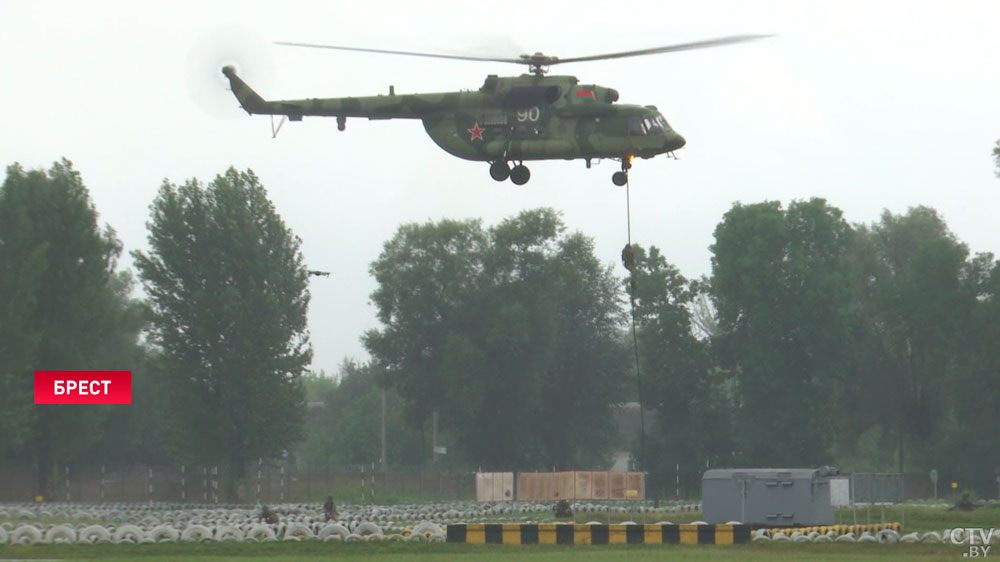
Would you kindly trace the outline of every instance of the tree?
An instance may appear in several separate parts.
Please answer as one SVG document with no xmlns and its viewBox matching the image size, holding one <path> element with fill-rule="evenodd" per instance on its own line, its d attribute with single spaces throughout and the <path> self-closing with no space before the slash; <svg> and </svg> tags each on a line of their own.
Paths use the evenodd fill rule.
<svg viewBox="0 0 1000 562">
<path fill-rule="evenodd" d="M 716 310 L 709 294 L 710 286 L 710 280 L 705 276 L 692 284 L 692 288 L 697 288 L 694 298 L 690 305 L 691 315 L 691 320 L 696 337 L 709 340 L 721 335 Z"/>
<path fill-rule="evenodd" d="M 956 366 L 957 346 L 968 320 L 973 297 L 962 288 L 966 276 L 968 249 L 958 241 L 933 209 L 917 206 L 900 216 L 885 211 L 879 223 L 858 229 L 860 290 L 859 294 L 864 332 L 860 370 L 862 391 L 855 394 L 853 401 L 871 414 L 868 418 L 883 425 L 897 446 L 899 472 L 903 472 L 905 443 L 913 443 L 925 455 L 933 449 L 927 446 L 940 428 L 948 410 L 947 391 Z"/>
<path fill-rule="evenodd" d="M 447 406 L 440 391 L 445 385 L 443 370 L 444 360 L 443 350 L 449 331 L 457 328 L 462 315 L 469 317 L 475 303 L 472 299 L 482 273 L 481 255 L 485 250 L 486 239 L 479 222 L 443 220 L 436 224 L 409 224 L 401 226 L 393 237 L 385 243 L 382 253 L 369 270 L 379 285 L 372 295 L 383 330 L 365 333 L 364 343 L 374 358 L 389 370 L 390 381 L 406 398 L 406 418 L 411 425 L 419 427 L 430 418 L 431 412 L 444 410 Z"/>
<path fill-rule="evenodd" d="M 307 402 L 312 402 L 324 400 L 327 394 L 337 388 L 339 378 L 344 377 L 344 370 L 347 365 L 353 365 L 353 362 L 345 360 L 341 367 L 341 371 L 336 375 L 329 375 L 322 368 L 319 372 L 309 371 L 304 374 L 302 380 L 304 395 Z"/>
<path fill-rule="evenodd" d="M 624 401 L 631 391 L 624 376 L 631 371 L 629 357 L 621 338 L 625 318 L 620 309 L 618 281 L 608 267 L 603 267 L 595 255 L 593 240 L 580 233 L 573 233 L 560 240 L 549 264 L 557 326 L 550 363 L 547 368 L 544 401 L 546 414 L 540 426 L 550 458 L 548 465 L 568 469 L 578 467 L 603 467 L 607 461 L 607 453 L 620 439 L 610 406 Z"/>
<path fill-rule="evenodd" d="M 735 370 L 741 398 L 737 418 L 744 463 L 780 465 L 814 465 L 826 461 L 834 418 L 833 407 L 840 374 L 849 367 L 851 330 L 850 315 L 851 298 L 847 258 L 853 232 L 838 210 L 821 199 L 793 202 L 785 212 L 777 202 L 733 206 L 716 229 L 713 256 L 712 295 L 716 303 L 722 336 L 714 340 L 724 365 Z"/>
<path fill-rule="evenodd" d="M 133 465 L 142 464 L 164 466 L 173 463 L 172 452 L 167 442 L 165 406 L 162 399 L 164 392 L 162 381 L 164 373 L 161 356 L 146 346 L 138 346 L 129 355 L 127 364 L 132 370 L 132 405 L 128 407 L 113 407 L 100 426 L 99 437 L 82 460 L 92 465 Z M 144 303 L 137 303 L 142 310 L 142 327 L 146 327 L 148 312 Z"/>
<path fill-rule="evenodd" d="M 339 465 L 361 465 L 379 461 L 381 454 L 381 389 L 379 378 L 372 366 L 345 360 L 341 365 L 337 378 L 327 376 L 325 384 L 316 386 L 322 403 L 309 411 L 306 422 L 306 436 L 299 448 L 298 458 L 304 465 L 317 468 L 326 468 Z M 421 433 L 406 424 L 403 417 L 403 400 L 394 389 L 387 389 L 386 397 L 387 457 L 391 464 L 415 465 L 420 463 L 426 453 Z"/>
<path fill-rule="evenodd" d="M 635 299 L 644 405 L 656 411 L 656 427 L 647 443 L 647 459 L 642 465 L 651 475 L 651 487 L 655 490 L 665 487 L 676 465 L 682 465 L 685 483 L 699 481 L 701 470 L 709 462 L 714 465 L 728 465 L 731 458 L 731 402 L 725 378 L 712 364 L 708 341 L 696 337 L 695 316 L 694 307 L 699 301 L 699 283 L 691 283 L 681 275 L 676 267 L 670 264 L 655 246 L 647 251 L 639 245 L 632 244 L 637 269 L 635 286 L 626 283 Z"/>
<path fill-rule="evenodd" d="M 152 337 L 162 351 L 171 444 L 184 460 L 206 463 L 221 463 L 228 468 L 226 495 L 234 497 L 236 480 L 243 477 L 247 462 L 258 457 L 277 457 L 301 437 L 304 406 L 301 376 L 311 356 L 306 328 L 307 278 L 298 240 L 281 220 L 253 171 L 239 172 L 231 168 L 204 187 L 195 179 L 178 187 L 165 181 L 152 205 L 152 217 L 148 224 L 150 251 L 133 253 L 153 310 Z"/>
<path fill-rule="evenodd" d="M 982 496 L 992 495 L 996 488 L 995 478 L 1000 472 L 1000 450 L 996 446 L 997 441 L 995 429 L 1000 423 L 1000 411 L 996 406 L 1000 397 L 1000 348 L 995 343 L 1000 340 L 1000 264 L 992 254 L 980 254 L 967 262 L 966 272 L 963 276 L 963 293 L 971 306 L 959 336 L 955 374 L 947 386 L 950 402 L 949 416 L 945 420 L 939 447 L 935 451 L 938 461 L 947 459 L 947 464 L 939 467 L 948 470 L 956 480 L 977 488 Z"/>
<path fill-rule="evenodd" d="M 593 256 L 593 242 L 579 234 L 564 235 L 562 222 L 554 211 L 543 209 L 523 213 L 485 231 L 478 221 L 454 221 L 402 226 L 370 268 L 379 285 L 373 296 L 383 328 L 366 333 L 365 343 L 378 366 L 406 400 L 411 423 L 420 428 L 436 410 L 457 441 L 457 449 L 469 462 L 489 469 L 602 465 L 614 435 L 610 406 L 623 397 L 622 375 L 626 370 L 617 335 L 622 319 L 615 278 Z"/>
<path fill-rule="evenodd" d="M 114 271 L 122 247 L 109 227 L 99 230 L 96 212 L 80 176 L 65 159 L 47 170 L 26 171 L 18 165 L 10 166 L 0 192 L 0 391 L 0 453 L 22 448 L 36 461 L 38 494 L 49 496 L 49 483 L 59 463 L 68 463 L 88 453 L 110 408 L 99 406 L 32 405 L 33 370 L 78 370 L 131 369 L 131 359 L 137 351 L 137 336 L 142 326 L 141 307 L 131 299 L 129 278 Z"/>
</svg>

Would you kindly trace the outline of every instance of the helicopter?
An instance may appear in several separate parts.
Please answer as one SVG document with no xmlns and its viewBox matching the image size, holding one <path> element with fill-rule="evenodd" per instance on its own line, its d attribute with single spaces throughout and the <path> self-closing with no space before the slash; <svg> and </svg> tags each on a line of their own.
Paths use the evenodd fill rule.
<svg viewBox="0 0 1000 562">
<path fill-rule="evenodd" d="M 422 94 L 397 95 L 391 85 L 387 95 L 266 101 L 240 78 L 232 65 L 221 68 L 233 93 L 247 114 L 282 115 L 282 121 L 300 121 L 306 116 L 336 117 L 339 131 L 345 131 L 347 118 L 390 119 L 420 119 L 432 140 L 449 154 L 467 160 L 488 162 L 490 176 L 498 182 L 509 179 L 514 185 L 523 185 L 531 179 L 525 160 L 584 159 L 588 169 L 595 158 L 621 161 L 621 170 L 611 175 L 614 185 L 625 186 L 633 159 L 672 153 L 684 146 L 687 140 L 674 130 L 654 105 L 617 104 L 619 93 L 615 89 L 595 84 L 583 84 L 573 75 L 547 75 L 551 65 L 620 58 L 705 48 L 760 39 L 768 35 L 737 35 L 653 48 L 563 59 L 538 52 L 514 58 L 499 58 L 441 54 L 288 42 L 275 42 L 286 46 L 475 61 L 526 64 L 529 73 L 507 77 L 490 74 L 478 90 Z"/>
</svg>

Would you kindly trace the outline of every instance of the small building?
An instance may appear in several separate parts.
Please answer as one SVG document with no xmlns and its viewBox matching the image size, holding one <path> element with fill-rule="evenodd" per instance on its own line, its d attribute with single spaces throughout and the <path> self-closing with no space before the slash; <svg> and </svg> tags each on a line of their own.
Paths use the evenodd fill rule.
<svg viewBox="0 0 1000 562">
<path fill-rule="evenodd" d="M 830 477 L 837 473 L 836 469 L 826 467 L 819 469 L 714 469 L 706 471 L 703 476 L 702 493 L 703 519 L 708 523 L 722 523 L 733 521 L 759 526 L 808 526 L 833 524 L 835 520 L 834 508 L 831 503 Z"/>
</svg>

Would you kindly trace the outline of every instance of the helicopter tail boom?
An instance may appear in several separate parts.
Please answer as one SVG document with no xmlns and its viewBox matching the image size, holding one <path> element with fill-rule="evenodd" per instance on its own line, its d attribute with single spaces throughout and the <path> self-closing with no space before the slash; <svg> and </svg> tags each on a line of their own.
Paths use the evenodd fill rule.
<svg viewBox="0 0 1000 562">
<path fill-rule="evenodd" d="M 296 105 L 280 102 L 266 101 L 237 75 L 235 68 L 231 66 L 226 66 L 221 70 L 230 83 L 231 90 L 245 111 L 251 115 L 256 114 L 287 115 L 292 120 L 301 120 L 302 111 Z"/>
<path fill-rule="evenodd" d="M 265 113 L 264 109 L 268 105 L 266 101 L 243 81 L 237 74 L 234 66 L 226 66 L 221 70 L 229 81 L 231 90 L 243 108 L 248 114 L 259 113 Z"/>
<path fill-rule="evenodd" d="M 359 117 L 371 119 L 421 119 L 434 112 L 461 107 L 463 101 L 478 108 L 489 102 L 478 92 L 464 93 L 454 92 L 433 94 L 395 95 L 393 91 L 388 95 L 354 97 L 269 101 L 264 99 L 240 78 L 233 67 L 225 66 L 222 71 L 229 81 L 233 93 L 248 114 L 285 115 L 292 121 L 301 120 L 303 116 L 318 116 L 337 117 L 339 126 L 343 130 L 343 120 L 349 117 Z"/>
</svg>

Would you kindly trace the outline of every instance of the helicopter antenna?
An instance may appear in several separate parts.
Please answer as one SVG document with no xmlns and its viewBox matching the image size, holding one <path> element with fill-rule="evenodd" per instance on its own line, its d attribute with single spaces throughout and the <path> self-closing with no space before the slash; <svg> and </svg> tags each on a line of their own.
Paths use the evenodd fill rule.
<svg viewBox="0 0 1000 562">
<path fill-rule="evenodd" d="M 540 76 L 546 73 L 551 65 L 565 63 L 613 59 L 707 48 L 751 41 L 771 37 L 771 35 L 745 34 L 721 37 L 705 40 L 675 44 L 653 48 L 568 58 L 561 58 L 537 52 L 533 54 L 523 54 L 518 57 L 489 57 L 416 52 L 307 43 L 276 41 L 275 44 L 285 46 L 349 51 L 458 60 L 526 64 L 531 73 Z"/>
</svg>

